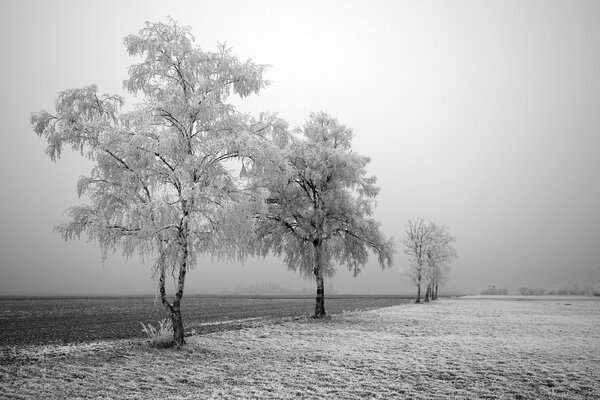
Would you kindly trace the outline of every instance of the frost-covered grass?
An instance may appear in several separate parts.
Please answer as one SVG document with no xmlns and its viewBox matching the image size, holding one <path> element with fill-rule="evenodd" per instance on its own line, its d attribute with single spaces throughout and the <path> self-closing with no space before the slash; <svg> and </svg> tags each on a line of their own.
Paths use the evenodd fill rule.
<svg viewBox="0 0 600 400">
<path fill-rule="evenodd" d="M 337 398 L 342 399 L 382 398 L 441 399 L 600 399 L 600 301 L 561 299 L 533 301 L 457 299 L 422 305 L 413 304 L 366 311 L 345 313 L 324 321 L 309 320 L 253 321 L 244 329 L 190 337 L 182 349 L 155 349 L 142 340 L 102 342 L 67 346 L 37 346 L 16 349 L 5 347 L 0 355 L 0 397 L 21 399 L 50 398 L 207 399 L 216 398 L 267 399 Z"/>
</svg>

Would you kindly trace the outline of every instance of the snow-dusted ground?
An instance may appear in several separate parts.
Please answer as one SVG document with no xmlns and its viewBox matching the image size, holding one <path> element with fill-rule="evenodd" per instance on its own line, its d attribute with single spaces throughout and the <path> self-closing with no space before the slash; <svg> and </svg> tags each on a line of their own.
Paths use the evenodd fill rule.
<svg viewBox="0 0 600 400">
<path fill-rule="evenodd" d="M 442 399 L 600 399 L 600 302 L 592 299 L 555 298 L 533 301 L 462 299 L 444 300 L 424 305 L 406 305 L 339 315 L 325 321 L 302 320 L 266 321 L 250 321 L 245 329 L 191 337 L 184 348 L 164 350 L 149 348 L 144 341 L 118 341 L 68 346 L 39 346 L 19 349 L 3 348 L 0 354 L 0 398 L 181 399 L 235 398 L 250 399 L 300 399 L 304 398 L 345 399 L 381 398 Z"/>
<path fill-rule="evenodd" d="M 559 301 L 566 300 L 564 301 L 573 300 L 581 300 L 600 301 L 600 297 L 593 297 L 582 295 L 515 295 L 467 295 L 460 298 L 465 299 L 486 299 L 509 300 L 555 300 Z"/>
</svg>

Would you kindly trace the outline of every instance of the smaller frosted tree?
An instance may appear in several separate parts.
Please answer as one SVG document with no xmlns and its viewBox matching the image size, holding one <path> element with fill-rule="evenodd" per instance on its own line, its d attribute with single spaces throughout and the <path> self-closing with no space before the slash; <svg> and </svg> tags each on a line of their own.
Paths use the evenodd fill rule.
<svg viewBox="0 0 600 400">
<path fill-rule="evenodd" d="M 351 151 L 352 131 L 327 114 L 322 112 L 312 114 L 302 129 L 295 131 L 303 137 L 295 137 L 281 151 L 279 161 L 263 164 L 263 174 L 254 181 L 257 188 L 267 189 L 267 206 L 257 219 L 258 237 L 262 254 L 273 253 L 284 256 L 284 261 L 290 269 L 300 271 L 303 275 L 316 279 L 317 291 L 314 318 L 325 317 L 324 294 L 324 278 L 334 276 L 336 265 L 345 264 L 356 276 L 367 261 L 369 250 L 376 254 L 381 267 L 391 266 L 393 250 L 392 241 L 385 238 L 379 229 L 379 223 L 372 219 L 374 200 L 380 189 L 374 185 L 377 178 L 366 175 L 366 166 L 370 159 Z"/>
<path fill-rule="evenodd" d="M 428 227 L 422 218 L 414 220 L 409 220 L 405 230 L 406 236 L 402 241 L 404 248 L 404 253 L 410 257 L 411 266 L 405 271 L 417 287 L 417 296 L 416 303 L 421 303 L 421 289 L 423 281 L 425 277 L 426 259 L 426 251 L 430 244 L 431 239 Z"/>
<path fill-rule="evenodd" d="M 427 288 L 425 297 L 425 301 L 433 300 L 437 299 L 439 285 L 446 281 L 449 271 L 449 266 L 445 263 L 450 262 L 457 256 L 453 244 L 457 239 L 450 234 L 448 226 L 439 226 L 432 222 L 428 226 L 431 235 L 430 246 L 425 250 L 427 263 L 426 273 L 427 279 Z"/>
<path fill-rule="evenodd" d="M 421 217 L 415 220 L 409 220 L 406 227 L 406 236 L 402 242 L 404 246 L 404 253 L 409 256 L 410 264 L 406 272 L 417 287 L 417 294 L 416 303 L 420 303 L 422 287 L 426 287 L 425 301 L 429 301 L 432 298 L 437 298 L 437 292 L 439 285 L 447 279 L 448 267 L 444 263 L 448 262 L 457 257 L 453 245 L 456 239 L 449 233 L 448 227 L 444 226 L 438 226 L 433 222 L 426 223 Z"/>
</svg>

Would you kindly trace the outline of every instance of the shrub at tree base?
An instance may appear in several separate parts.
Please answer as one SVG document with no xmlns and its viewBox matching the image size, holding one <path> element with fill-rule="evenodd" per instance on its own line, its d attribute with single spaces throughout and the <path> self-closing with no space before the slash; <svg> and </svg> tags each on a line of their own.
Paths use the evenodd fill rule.
<svg viewBox="0 0 600 400">
<path fill-rule="evenodd" d="M 593 289 L 592 294 L 595 296 L 600 296 L 600 283 L 598 283 Z"/>
<path fill-rule="evenodd" d="M 149 323 L 145 325 L 141 323 L 143 331 L 147 336 L 151 347 L 167 348 L 174 345 L 173 339 L 173 330 L 172 321 L 166 318 L 158 322 L 158 329 Z"/>
</svg>

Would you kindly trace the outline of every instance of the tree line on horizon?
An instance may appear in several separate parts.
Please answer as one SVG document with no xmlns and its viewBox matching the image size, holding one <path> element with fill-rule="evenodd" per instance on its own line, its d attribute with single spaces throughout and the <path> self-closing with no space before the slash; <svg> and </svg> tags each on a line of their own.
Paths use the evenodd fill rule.
<svg viewBox="0 0 600 400">
<path fill-rule="evenodd" d="M 518 294 L 526 296 L 560 295 L 589 296 L 600 296 L 600 284 L 593 286 L 588 285 L 581 287 L 576 283 L 571 285 L 565 284 L 561 285 L 554 289 L 546 289 L 545 287 L 535 286 L 520 286 L 518 289 Z M 506 287 L 489 286 L 488 288 L 480 291 L 480 295 L 509 295 L 511 291 Z"/>
<path fill-rule="evenodd" d="M 274 113 L 262 113 L 256 117 L 237 111 L 228 99 L 233 95 L 243 98 L 260 92 L 268 83 L 262 76 L 268 66 L 238 60 L 227 46 L 220 43 L 216 52 L 206 52 L 196 45 L 189 27 L 182 27 L 172 20 L 167 23 L 147 23 L 138 33 L 125 37 L 124 44 L 129 54 L 142 60 L 129 68 L 129 78 L 122 83 L 128 92 L 144 99 L 133 111 L 123 112 L 124 98 L 114 94 L 99 94 L 96 85 L 62 91 L 56 100 L 54 113 L 43 111 L 32 113 L 31 120 L 35 134 L 47 140 L 46 153 L 56 162 L 65 147 L 77 151 L 94 163 L 90 175 L 80 178 L 76 192 L 88 202 L 68 209 L 70 220 L 56 227 L 66 241 L 84 235 L 99 244 L 103 257 L 120 249 L 126 257 L 136 254 L 154 259 L 154 271 L 162 304 L 170 312 L 174 345 L 185 343 L 181 307 L 186 275 L 201 255 L 242 260 L 249 256 L 279 255 L 289 268 L 316 282 L 317 290 L 314 318 L 325 317 L 324 281 L 335 274 L 335 266 L 344 265 L 357 276 L 372 252 L 383 269 L 392 265 L 394 250 L 393 241 L 380 232 L 380 225 L 373 217 L 375 199 L 379 192 L 375 177 L 367 175 L 366 167 L 371 160 L 351 150 L 353 131 L 325 112 L 312 113 L 302 127 L 293 129 Z M 434 300 L 448 273 L 445 263 L 455 257 L 448 228 L 418 220 L 409 222 L 405 244 L 414 266 L 409 274 L 416 283 L 420 303 L 421 287 L 425 288 L 425 301 Z M 166 283 L 168 274 L 177 279 L 173 297 L 167 296 Z"/>
</svg>

